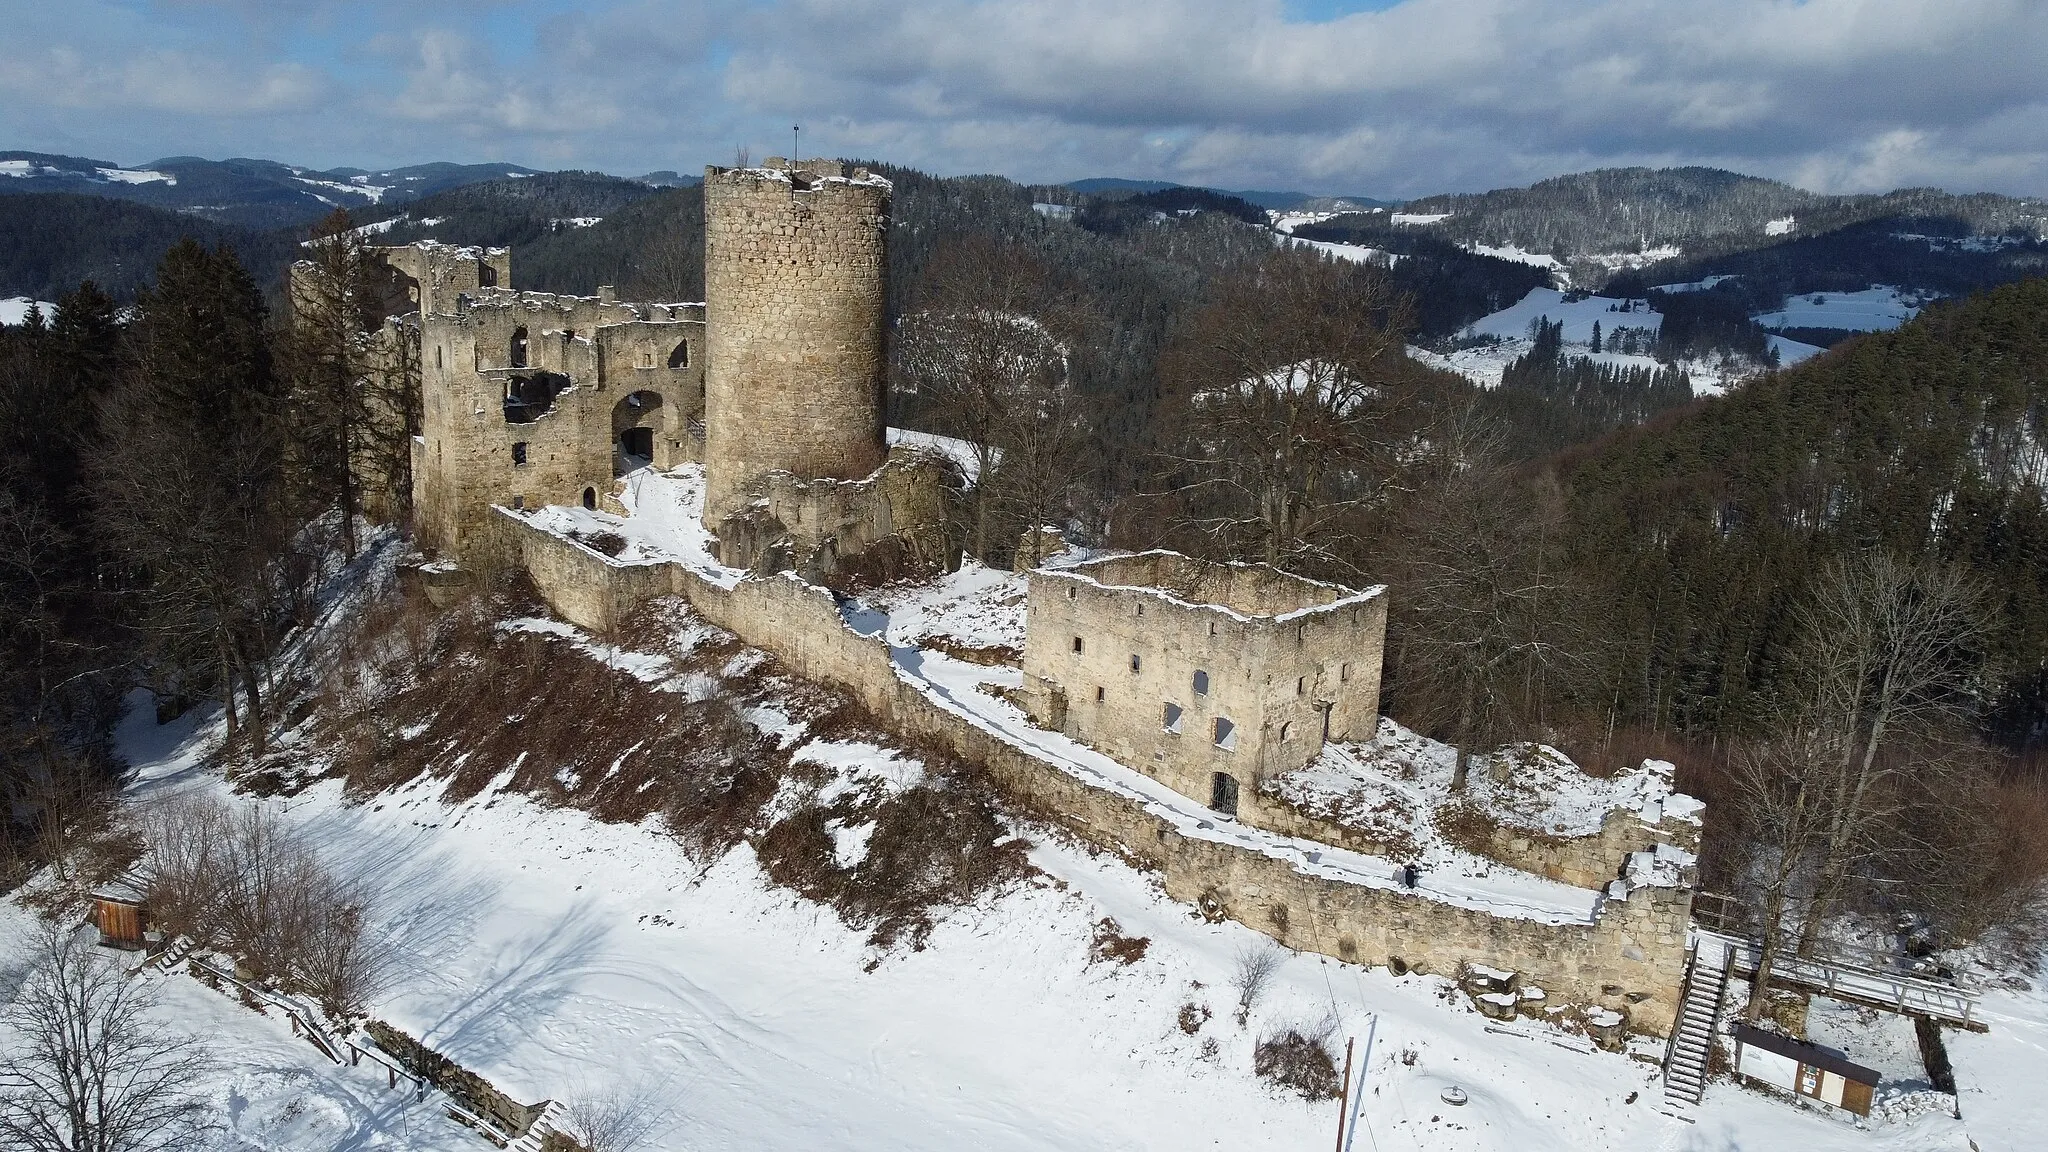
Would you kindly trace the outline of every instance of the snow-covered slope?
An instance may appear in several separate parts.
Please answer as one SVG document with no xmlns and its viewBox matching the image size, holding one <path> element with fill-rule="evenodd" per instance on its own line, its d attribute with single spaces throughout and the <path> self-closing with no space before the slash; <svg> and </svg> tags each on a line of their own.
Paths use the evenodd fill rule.
<svg viewBox="0 0 2048 1152">
<path fill-rule="evenodd" d="M 1612 1056 L 1530 1021 L 1500 1026 L 1478 1015 L 1442 981 L 1301 956 L 1287 958 L 1244 1029 L 1231 1022 L 1233 958 L 1259 938 L 1234 924 L 1208 925 L 1127 865 L 1048 842 L 1032 852 L 1046 879 L 948 917 L 922 951 L 879 954 L 828 912 L 767 886 L 745 847 L 708 868 L 692 867 L 654 827 L 613 826 L 493 791 L 455 804 L 425 782 L 353 806 L 329 783 L 271 808 L 310 831 L 337 858 L 382 882 L 377 920 L 400 944 L 402 979 L 375 1007 L 523 1099 L 616 1094 L 662 1120 L 649 1149 L 1300 1149 L 1330 1141 L 1337 1111 L 1268 1089 L 1249 1070 L 1254 1039 L 1276 1027 L 1333 1023 L 1335 1037 L 1375 1038 L 1364 1068 L 1364 1148 L 1546 1152 L 1654 1149 L 1762 1152 L 1898 1152 L 1967 1147 L 1965 1130 L 1985 1150 L 2025 1147 L 2024 1110 L 1985 1109 L 1982 1122 L 1909 1109 L 1867 1131 L 1719 1082 L 1689 1125 L 1657 1113 L 1656 1044 Z M 225 1065 L 202 1086 L 234 1130 L 221 1149 L 484 1148 L 427 1107 L 410 1107 L 371 1070 L 332 1066 L 287 1029 L 181 977 L 166 982 L 170 1020 L 218 1041 Z M 221 786 L 195 763 L 213 728 L 169 749 L 147 747 L 160 734 L 140 712 L 125 734 L 140 759 L 141 796 Z M 1090 957 L 1102 920 L 1150 943 L 1134 964 Z M 1958 1065 L 1968 1076 L 1978 1051 L 1958 1046 Z M 1455 1085 L 1468 1102 L 1452 1108 L 1440 1096 Z M 2048 1017 L 2027 1000 L 2032 1028 Z"/>
</svg>

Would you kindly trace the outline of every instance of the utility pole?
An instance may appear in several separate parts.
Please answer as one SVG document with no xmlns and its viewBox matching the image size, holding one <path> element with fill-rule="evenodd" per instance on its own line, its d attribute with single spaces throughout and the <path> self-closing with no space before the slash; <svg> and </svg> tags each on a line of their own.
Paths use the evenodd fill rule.
<svg viewBox="0 0 2048 1152">
<path fill-rule="evenodd" d="M 798 143 L 800 131 L 800 126 L 792 125 L 792 144 L 791 161 L 793 165 L 800 157 L 800 149 Z"/>
<path fill-rule="evenodd" d="M 1349 1112 L 1349 1092 L 1353 1062 L 1353 1050 L 1355 1038 L 1347 1037 L 1346 1056 L 1342 1089 L 1340 1093 L 1340 1113 L 1335 1148 L 1335 1152 L 1344 1152 L 1346 1122 Z"/>
</svg>

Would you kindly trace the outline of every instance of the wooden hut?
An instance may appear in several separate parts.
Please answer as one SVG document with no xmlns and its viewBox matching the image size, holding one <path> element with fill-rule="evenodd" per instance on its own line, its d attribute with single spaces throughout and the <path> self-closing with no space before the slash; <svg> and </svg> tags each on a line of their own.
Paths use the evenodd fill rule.
<svg viewBox="0 0 2048 1152">
<path fill-rule="evenodd" d="M 99 933 L 99 943 L 104 946 L 129 949 L 141 949 L 147 946 L 155 936 L 147 914 L 145 885 L 133 876 L 124 876 L 99 887 L 90 895 L 93 902 L 93 919 Z"/>
<path fill-rule="evenodd" d="M 1736 1070 L 1750 1080 L 1840 1108 L 1860 1116 L 1869 1114 L 1879 1072 L 1850 1062 L 1844 1055 L 1828 1048 L 1765 1031 L 1738 1021 L 1731 1030 L 1737 1043 Z"/>
</svg>

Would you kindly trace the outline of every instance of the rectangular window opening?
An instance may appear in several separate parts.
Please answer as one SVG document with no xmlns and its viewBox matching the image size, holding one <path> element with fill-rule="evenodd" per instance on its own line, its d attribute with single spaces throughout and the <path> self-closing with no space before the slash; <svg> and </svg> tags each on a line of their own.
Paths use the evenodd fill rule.
<svg viewBox="0 0 2048 1152">
<path fill-rule="evenodd" d="M 1072 638 L 1072 652 L 1076 654 L 1081 654 L 1084 650 L 1083 638 L 1076 636 Z"/>
<path fill-rule="evenodd" d="M 512 459 L 515 466 L 528 464 L 528 445 L 525 441 L 512 444 Z"/>
<path fill-rule="evenodd" d="M 1192 679 L 1192 690 L 1197 695 L 1204 695 L 1208 694 L 1210 686 L 1209 674 L 1204 670 L 1195 670 Z"/>
<path fill-rule="evenodd" d="M 1223 717 L 1218 717 L 1214 719 L 1213 742 L 1216 747 L 1228 751 L 1232 750 L 1236 747 L 1237 741 L 1235 725 L 1228 719 Z"/>
<path fill-rule="evenodd" d="M 1183 710 L 1179 705 L 1169 702 L 1164 704 L 1163 715 L 1163 728 L 1166 733 L 1179 735 L 1182 730 Z"/>
</svg>

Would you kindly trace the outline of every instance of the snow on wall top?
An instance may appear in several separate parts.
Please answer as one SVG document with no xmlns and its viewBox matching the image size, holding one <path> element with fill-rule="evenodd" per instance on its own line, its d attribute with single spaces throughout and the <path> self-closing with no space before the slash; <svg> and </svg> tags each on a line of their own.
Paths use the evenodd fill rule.
<svg viewBox="0 0 2048 1152">
<path fill-rule="evenodd" d="M 1190 609 L 1217 612 L 1240 621 L 1287 622 L 1358 605 L 1382 596 L 1387 589 L 1381 584 L 1359 591 L 1274 570 L 1269 570 L 1311 602 L 1299 608 L 1275 614 L 1236 607 L 1229 604 L 1191 600 L 1155 582 L 1133 583 L 1122 581 L 1108 572 L 1151 558 L 1201 565 L 1225 572 L 1257 569 L 1263 566 L 1235 562 L 1223 564 L 1195 560 L 1169 550 L 1155 549 L 1142 552 L 1106 556 L 1055 569 L 1041 567 L 1035 574 L 1058 579 L 1068 579 L 1106 589 L 1139 592 Z"/>
</svg>

